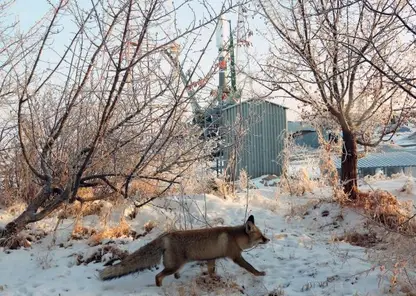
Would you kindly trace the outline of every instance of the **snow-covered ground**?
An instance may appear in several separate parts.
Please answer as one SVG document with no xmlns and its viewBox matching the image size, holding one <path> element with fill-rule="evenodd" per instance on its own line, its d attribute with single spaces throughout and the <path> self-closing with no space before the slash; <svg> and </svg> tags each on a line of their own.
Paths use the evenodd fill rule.
<svg viewBox="0 0 416 296">
<path fill-rule="evenodd" d="M 154 239 L 169 225 L 175 222 L 177 227 L 187 228 L 203 226 L 207 222 L 213 226 L 242 224 L 247 216 L 253 213 L 257 225 L 271 240 L 269 244 L 247 251 L 243 255 L 256 269 L 267 272 L 265 277 L 255 277 L 228 260 L 217 260 L 217 271 L 223 282 L 211 281 L 202 273 L 207 268 L 194 263 L 187 264 L 182 270 L 180 280 L 170 276 L 165 279 L 161 288 L 155 286 L 154 276 L 161 270 L 146 271 L 105 282 L 100 281 L 97 277 L 97 271 L 103 268 L 104 262 L 76 265 L 77 256 L 81 254 L 86 258 L 103 245 L 90 247 L 87 240 L 67 241 L 73 226 L 73 220 L 67 219 L 58 228 L 55 243 L 51 230 L 56 226 L 57 218 L 50 218 L 31 226 L 35 229 L 43 229 L 49 232 L 48 236 L 32 244 L 32 248 L 0 252 L 0 295 L 32 296 L 37 295 L 184 295 L 333 295 L 382 295 L 389 287 L 389 282 L 378 267 L 368 262 L 364 248 L 353 246 L 344 242 L 335 242 L 333 238 L 350 230 L 358 230 L 363 223 L 362 217 L 348 210 L 342 210 L 335 204 L 324 200 L 330 193 L 319 188 L 312 194 L 299 198 L 277 194 L 276 187 L 264 186 L 258 178 L 255 183 L 260 189 L 251 189 L 248 194 L 242 192 L 234 199 L 225 199 L 212 195 L 185 197 L 174 197 L 156 202 L 141 209 L 134 220 L 127 220 L 138 233 L 144 232 L 143 225 L 150 220 L 157 222 L 157 227 L 140 239 L 114 239 L 113 244 L 131 252 Z M 393 191 L 404 185 L 404 179 L 374 182 L 371 186 L 385 187 Z M 5 209 L 0 209 L 0 227 L 11 220 L 14 216 Z M 82 223 L 86 226 L 98 226 L 98 217 L 88 215 Z M 118 221 L 120 212 L 115 211 L 112 220 Z M 411 198 L 415 195 L 407 195 L 402 198 Z"/>
</svg>

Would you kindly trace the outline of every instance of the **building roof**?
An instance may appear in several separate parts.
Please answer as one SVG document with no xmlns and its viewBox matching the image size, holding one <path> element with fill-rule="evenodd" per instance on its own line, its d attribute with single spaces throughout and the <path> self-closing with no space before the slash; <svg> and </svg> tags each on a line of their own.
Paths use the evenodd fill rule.
<svg viewBox="0 0 416 296">
<path fill-rule="evenodd" d="M 416 167 L 416 155 L 408 152 L 390 152 L 388 153 L 373 153 L 369 154 L 362 158 L 358 159 L 358 169 L 365 168 L 372 168 L 395 167 Z M 334 158 L 334 162 L 337 169 L 341 169 L 341 158 L 336 157 L 338 158 Z"/>
<path fill-rule="evenodd" d="M 288 132 L 293 133 L 300 131 L 316 132 L 314 131 L 316 131 L 314 127 L 306 123 L 299 121 L 288 121 Z"/>
<path fill-rule="evenodd" d="M 288 109 L 288 108 L 282 105 L 267 99 L 259 99 L 251 98 L 253 99 L 248 99 L 241 102 L 241 104 L 244 104 L 252 102 L 253 103 L 260 103 L 265 102 L 276 106 L 284 109 Z M 239 102 L 237 103 L 228 105 L 222 110 L 225 110 L 233 108 L 239 105 L 240 104 Z"/>
</svg>

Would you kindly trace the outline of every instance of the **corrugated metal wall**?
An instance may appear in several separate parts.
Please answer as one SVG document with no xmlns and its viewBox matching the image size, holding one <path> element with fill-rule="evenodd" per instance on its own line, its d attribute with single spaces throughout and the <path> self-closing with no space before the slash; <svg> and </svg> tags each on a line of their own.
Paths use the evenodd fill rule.
<svg viewBox="0 0 416 296">
<path fill-rule="evenodd" d="M 237 156 L 235 170 L 229 172 L 232 179 L 234 171 L 237 179 L 242 168 L 245 169 L 251 178 L 255 178 L 267 174 L 273 174 L 280 175 L 282 170 L 282 163 L 281 154 L 284 144 L 285 133 L 287 129 L 286 108 L 276 104 L 265 101 L 254 101 L 254 100 L 231 106 L 223 110 L 222 118 L 223 122 L 223 134 L 225 139 L 224 158 L 224 166 L 226 167 L 234 150 Z M 242 120 L 239 119 L 242 113 Z"/>
</svg>

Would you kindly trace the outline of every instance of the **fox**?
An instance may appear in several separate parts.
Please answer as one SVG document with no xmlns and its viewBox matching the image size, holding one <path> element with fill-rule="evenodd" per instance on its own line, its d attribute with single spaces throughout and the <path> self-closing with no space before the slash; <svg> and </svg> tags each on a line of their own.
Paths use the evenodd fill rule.
<svg viewBox="0 0 416 296">
<path fill-rule="evenodd" d="M 188 230 L 182 230 L 167 232 L 163 233 L 152 241 L 127 256 L 117 264 L 109 266 L 99 272 L 99 277 L 102 281 L 106 281 L 124 276 L 157 266 L 163 257 L 163 263 L 164 269 L 154 277 L 156 286 L 161 287 L 164 278 L 173 274 L 176 279 L 180 278 L 180 270 L 186 263 L 198 261 L 206 263 L 209 277 L 216 277 L 215 264 L 216 260 L 221 258 L 230 259 L 235 263 L 249 272 L 256 276 L 264 276 L 267 274 L 263 271 L 259 271 L 242 257 L 242 251 L 255 247 L 260 244 L 265 245 L 271 240 L 264 236 L 258 227 L 255 225 L 254 216 L 250 215 L 244 224 L 236 226 L 225 226 Z"/>
</svg>

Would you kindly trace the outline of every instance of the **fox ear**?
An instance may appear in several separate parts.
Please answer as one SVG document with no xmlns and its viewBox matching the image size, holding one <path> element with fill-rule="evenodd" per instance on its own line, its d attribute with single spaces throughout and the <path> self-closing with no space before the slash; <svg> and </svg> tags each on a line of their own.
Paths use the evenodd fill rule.
<svg viewBox="0 0 416 296">
<path fill-rule="evenodd" d="M 253 227 L 253 225 L 251 221 L 247 221 L 247 223 L 245 225 L 245 230 L 247 234 L 251 232 Z"/>
<path fill-rule="evenodd" d="M 251 223 L 255 224 L 254 217 L 253 215 L 250 215 L 247 220 L 247 222 L 251 222 Z"/>
</svg>

